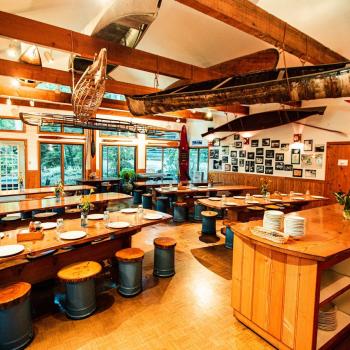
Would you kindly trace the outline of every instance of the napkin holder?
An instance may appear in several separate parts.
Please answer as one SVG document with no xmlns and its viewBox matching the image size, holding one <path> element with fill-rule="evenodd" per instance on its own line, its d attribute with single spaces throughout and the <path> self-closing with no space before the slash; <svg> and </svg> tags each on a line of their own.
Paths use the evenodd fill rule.
<svg viewBox="0 0 350 350">
<path fill-rule="evenodd" d="M 37 240 L 41 240 L 44 238 L 44 234 L 42 229 L 39 231 L 32 232 L 26 233 L 18 233 L 17 236 L 17 242 L 33 241 Z"/>
</svg>

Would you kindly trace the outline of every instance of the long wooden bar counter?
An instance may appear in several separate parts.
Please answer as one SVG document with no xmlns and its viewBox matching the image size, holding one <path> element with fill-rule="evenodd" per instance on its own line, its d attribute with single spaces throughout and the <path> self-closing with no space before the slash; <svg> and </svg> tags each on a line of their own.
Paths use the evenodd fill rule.
<svg viewBox="0 0 350 350">
<path fill-rule="evenodd" d="M 345 220 L 342 215 L 342 208 L 337 204 L 307 210 L 297 213 L 306 219 L 306 235 L 298 240 L 290 240 L 284 244 L 278 244 L 253 235 L 249 229 L 254 226 L 262 226 L 262 221 L 257 221 L 231 225 L 235 235 L 234 242 L 232 282 L 232 305 L 235 317 L 279 349 L 295 349 L 300 350 L 329 349 L 345 335 L 350 333 L 350 311 L 342 309 L 338 304 L 337 318 L 338 324 L 336 331 L 320 331 L 317 326 L 318 314 L 320 305 L 333 301 L 342 294 L 350 289 L 350 273 L 343 275 L 335 272 L 337 264 L 350 261 L 350 242 L 350 221 Z M 334 279 L 328 280 L 330 270 Z"/>
</svg>

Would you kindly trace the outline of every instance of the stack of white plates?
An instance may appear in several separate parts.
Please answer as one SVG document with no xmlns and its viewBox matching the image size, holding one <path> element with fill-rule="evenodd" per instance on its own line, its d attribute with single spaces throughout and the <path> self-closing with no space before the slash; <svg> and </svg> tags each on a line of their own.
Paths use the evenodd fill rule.
<svg viewBox="0 0 350 350">
<path fill-rule="evenodd" d="M 263 227 L 265 228 L 274 230 L 279 231 L 281 230 L 284 214 L 282 211 L 272 210 L 267 210 L 266 212 L 265 210 L 263 221 Z"/>
<path fill-rule="evenodd" d="M 299 237 L 304 235 L 305 233 L 305 218 L 295 215 L 289 215 L 285 217 L 284 224 L 284 232 L 289 235 L 293 237 Z"/>
<path fill-rule="evenodd" d="M 337 311 L 336 307 L 332 304 L 329 304 L 325 306 L 320 308 L 318 318 L 318 328 L 325 331 L 333 331 L 336 329 L 337 325 L 336 311 Z"/>
</svg>

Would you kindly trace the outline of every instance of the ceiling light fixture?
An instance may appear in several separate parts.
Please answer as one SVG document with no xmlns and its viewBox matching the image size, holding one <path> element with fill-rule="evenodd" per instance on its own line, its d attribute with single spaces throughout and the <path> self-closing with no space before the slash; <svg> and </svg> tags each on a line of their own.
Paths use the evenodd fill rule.
<svg viewBox="0 0 350 350">
<path fill-rule="evenodd" d="M 181 120 L 178 118 L 176 120 L 177 123 L 180 123 Z"/>
<path fill-rule="evenodd" d="M 18 88 L 20 87 L 20 83 L 18 79 L 14 78 L 13 78 L 11 82 L 11 83 L 13 87 Z"/>
<path fill-rule="evenodd" d="M 35 101 L 34 100 L 30 100 L 29 104 L 30 104 L 31 107 L 34 107 L 35 105 Z"/>
<path fill-rule="evenodd" d="M 209 110 L 205 115 L 205 119 L 209 121 L 212 121 L 213 119 L 213 115 L 211 110 Z"/>
<path fill-rule="evenodd" d="M 12 105 L 12 102 L 10 97 L 8 97 L 6 101 L 6 103 L 8 106 Z"/>
</svg>

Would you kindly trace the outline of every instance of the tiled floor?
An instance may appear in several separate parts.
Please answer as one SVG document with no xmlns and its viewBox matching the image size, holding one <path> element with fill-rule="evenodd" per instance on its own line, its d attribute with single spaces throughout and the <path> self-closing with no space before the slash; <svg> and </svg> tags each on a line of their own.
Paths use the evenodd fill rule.
<svg viewBox="0 0 350 350">
<path fill-rule="evenodd" d="M 98 311 L 91 317 L 78 321 L 70 321 L 62 314 L 58 312 L 40 316 L 35 321 L 35 330 L 36 336 L 29 349 L 102 349 L 135 350 L 206 349 L 245 349 L 273 349 L 267 343 L 234 319 L 230 305 L 231 283 L 231 251 L 223 247 L 223 236 L 215 247 L 198 241 L 200 224 L 190 224 L 177 225 L 161 225 L 147 228 L 133 237 L 133 246 L 141 247 L 146 252 L 144 264 L 144 290 L 139 296 L 127 299 L 122 297 L 113 288 L 98 296 Z M 176 249 L 176 275 L 168 279 L 157 279 L 152 276 L 153 252 L 153 239 L 161 235 L 175 237 L 178 243 Z"/>
</svg>

